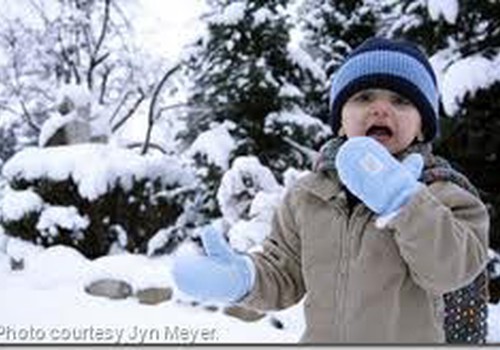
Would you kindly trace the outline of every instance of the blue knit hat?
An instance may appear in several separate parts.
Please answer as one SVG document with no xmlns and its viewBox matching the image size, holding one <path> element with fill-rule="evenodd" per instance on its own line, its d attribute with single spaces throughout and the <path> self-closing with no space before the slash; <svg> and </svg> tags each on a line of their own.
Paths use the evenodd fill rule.
<svg viewBox="0 0 500 350">
<path fill-rule="evenodd" d="M 333 133 L 337 134 L 341 124 L 341 111 L 344 104 L 352 95 L 366 88 L 382 88 L 395 91 L 411 101 L 417 108 L 421 115 L 425 141 L 432 141 L 439 133 L 438 117 L 439 113 L 439 96 L 435 74 L 426 56 L 415 44 L 405 41 L 399 41 L 381 38 L 372 38 L 367 40 L 350 53 L 346 60 L 336 72 L 332 82 L 330 96 L 330 108 Z"/>
</svg>

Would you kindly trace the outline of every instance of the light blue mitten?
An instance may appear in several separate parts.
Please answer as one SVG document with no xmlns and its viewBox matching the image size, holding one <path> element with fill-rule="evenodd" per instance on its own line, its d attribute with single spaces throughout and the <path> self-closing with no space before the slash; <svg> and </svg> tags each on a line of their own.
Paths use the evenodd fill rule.
<svg viewBox="0 0 500 350">
<path fill-rule="evenodd" d="M 172 274 L 178 288 L 183 292 L 201 300 L 211 300 L 225 302 L 232 302 L 237 301 L 247 294 L 252 288 L 255 272 L 255 267 L 250 257 L 235 252 L 226 241 L 221 233 L 210 225 L 201 232 L 201 238 L 206 255 L 186 255 L 177 257 L 173 263 Z"/>
<path fill-rule="evenodd" d="M 354 137 L 347 140 L 340 148 L 337 154 L 335 162 L 340 180 L 351 192 L 361 200 L 375 213 L 386 216 L 398 211 L 419 189 L 422 184 L 417 181 L 423 169 L 424 164 L 422 156 L 418 154 L 411 154 L 401 162 L 394 158 L 384 146 L 372 138 L 368 137 Z"/>
</svg>

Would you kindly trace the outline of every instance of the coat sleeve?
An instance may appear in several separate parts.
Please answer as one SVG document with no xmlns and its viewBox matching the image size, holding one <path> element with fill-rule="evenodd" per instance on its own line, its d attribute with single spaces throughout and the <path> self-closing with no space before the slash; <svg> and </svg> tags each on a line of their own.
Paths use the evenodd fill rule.
<svg viewBox="0 0 500 350">
<path fill-rule="evenodd" d="M 489 219 L 486 207 L 479 199 L 455 184 L 446 182 L 438 182 L 423 187 L 391 222 L 390 226 L 395 229 L 395 238 L 404 259 L 415 282 L 428 291 L 440 295 L 462 287 L 470 283 L 485 267 L 487 263 Z"/>
<path fill-rule="evenodd" d="M 273 310 L 286 308 L 298 302 L 303 296 L 305 291 L 301 268 L 300 239 L 292 210 L 290 197 L 294 194 L 287 194 L 273 216 L 271 232 L 264 242 L 262 251 L 252 254 L 251 257 L 256 267 L 255 282 L 251 291 L 238 303 L 253 308 L 263 310 Z"/>
</svg>

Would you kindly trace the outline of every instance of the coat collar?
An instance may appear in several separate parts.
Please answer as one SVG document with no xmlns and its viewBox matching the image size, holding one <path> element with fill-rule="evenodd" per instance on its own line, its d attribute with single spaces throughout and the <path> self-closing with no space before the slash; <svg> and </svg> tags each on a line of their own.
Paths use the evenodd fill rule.
<svg viewBox="0 0 500 350">
<path fill-rule="evenodd" d="M 342 187 L 339 180 L 336 172 L 330 171 L 320 171 L 311 173 L 303 178 L 299 183 L 300 187 L 318 197 L 324 201 L 329 201 L 338 196 L 342 191 Z"/>
</svg>

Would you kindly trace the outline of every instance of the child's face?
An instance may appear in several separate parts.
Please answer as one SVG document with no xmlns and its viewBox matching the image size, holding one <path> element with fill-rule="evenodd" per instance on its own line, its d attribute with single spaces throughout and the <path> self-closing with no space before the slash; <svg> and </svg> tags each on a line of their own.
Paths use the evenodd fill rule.
<svg viewBox="0 0 500 350">
<path fill-rule="evenodd" d="M 398 94 L 389 90 L 381 89 L 365 89 L 351 96 L 344 105 L 341 112 L 343 130 L 348 138 L 356 136 L 369 136 L 374 138 L 385 146 L 392 154 L 396 154 L 407 148 L 421 133 L 421 117 L 419 112 L 412 102 Z"/>
</svg>

